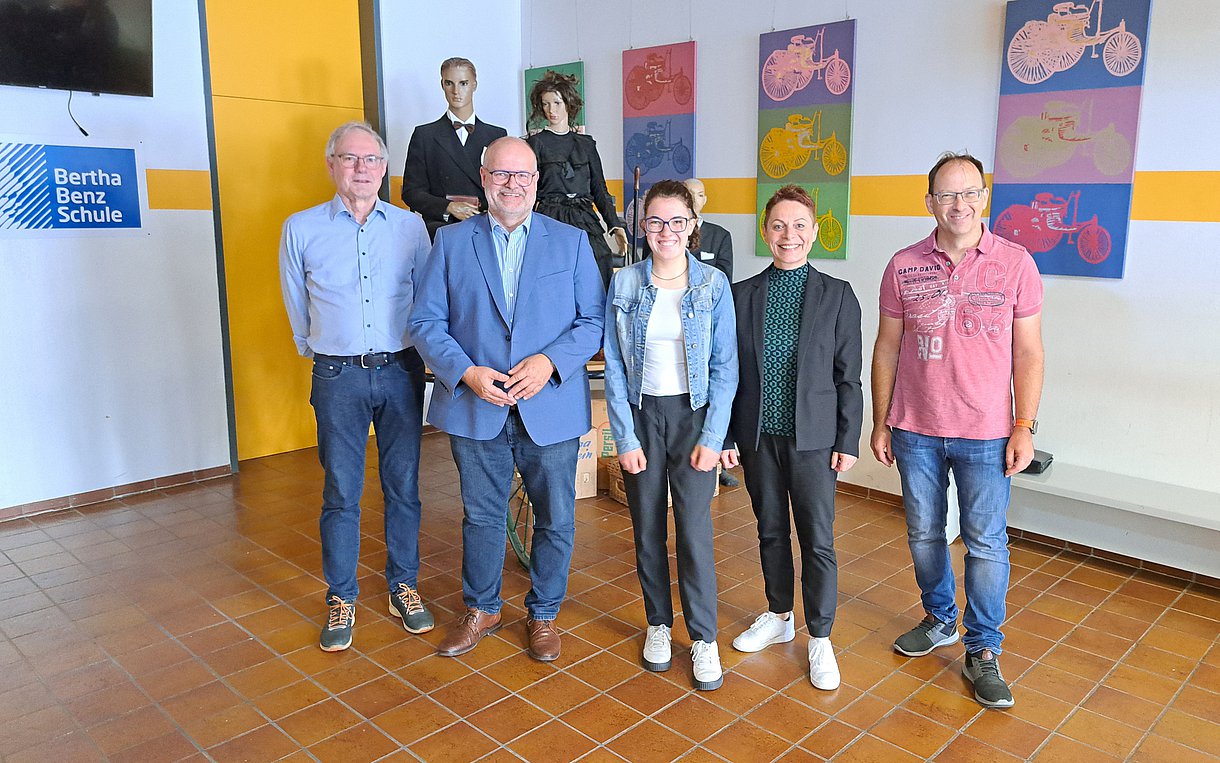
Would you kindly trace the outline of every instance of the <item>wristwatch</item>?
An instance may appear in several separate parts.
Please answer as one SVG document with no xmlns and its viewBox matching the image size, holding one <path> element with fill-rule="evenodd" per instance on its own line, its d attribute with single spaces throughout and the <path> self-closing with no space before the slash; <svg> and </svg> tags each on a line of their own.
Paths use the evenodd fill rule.
<svg viewBox="0 0 1220 763">
<path fill-rule="evenodd" d="M 1014 427 L 1024 427 L 1030 430 L 1031 435 L 1037 433 L 1038 425 L 1038 421 L 1035 419 L 1023 419 L 1017 418 L 1014 423 Z"/>
</svg>

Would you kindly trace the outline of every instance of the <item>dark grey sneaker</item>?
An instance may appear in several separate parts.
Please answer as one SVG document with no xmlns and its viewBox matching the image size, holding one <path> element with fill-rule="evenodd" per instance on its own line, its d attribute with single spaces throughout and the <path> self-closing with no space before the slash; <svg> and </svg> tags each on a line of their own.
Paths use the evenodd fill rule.
<svg viewBox="0 0 1220 763">
<path fill-rule="evenodd" d="M 328 613 L 327 624 L 323 627 L 320 637 L 320 646 L 323 651 L 332 652 L 345 650 L 351 646 L 355 615 L 355 600 L 345 601 L 335 594 L 327 599 Z"/>
<path fill-rule="evenodd" d="M 415 634 L 425 633 L 433 629 L 435 624 L 433 616 L 423 604 L 417 590 L 401 582 L 389 596 L 389 613 L 401 619 L 406 631 Z"/>
<path fill-rule="evenodd" d="M 726 470 L 722 469 L 719 474 L 718 479 L 720 485 L 724 487 L 737 487 L 740 485 L 740 481 L 732 474 Z"/>
<path fill-rule="evenodd" d="M 936 648 L 957 643 L 960 637 L 957 631 L 956 622 L 946 623 L 928 615 L 915 628 L 902 635 L 893 644 L 895 651 L 910 657 L 915 657 L 927 655 Z"/>
<path fill-rule="evenodd" d="M 1014 705 L 1013 696 L 999 669 L 997 656 L 989 649 L 966 654 L 961 674 L 973 685 L 975 698 L 981 705 L 991 708 L 1008 708 Z"/>
</svg>

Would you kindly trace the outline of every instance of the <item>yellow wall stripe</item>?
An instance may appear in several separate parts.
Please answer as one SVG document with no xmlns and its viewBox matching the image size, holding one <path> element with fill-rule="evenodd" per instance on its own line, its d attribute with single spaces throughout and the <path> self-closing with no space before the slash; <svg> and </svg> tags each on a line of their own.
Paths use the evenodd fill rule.
<svg viewBox="0 0 1220 763">
<path fill-rule="evenodd" d="M 1132 203 L 1132 218 L 1139 220 L 1209 222 L 1220 222 L 1220 172 L 1162 171 L 1137 172 Z"/>
<path fill-rule="evenodd" d="M 182 170 L 146 169 L 146 182 L 149 209 L 170 210 L 212 210 L 212 193 L 210 172 L 206 170 Z"/>
<path fill-rule="evenodd" d="M 1194 171 L 1145 171 L 1136 173 L 1131 219 L 1149 221 L 1220 222 L 1220 172 Z M 905 216 L 922 217 L 928 214 L 924 204 L 926 175 L 905 175 L 852 176 L 851 214 L 862 216 Z M 709 200 L 705 212 L 715 214 L 755 214 L 755 178 L 705 178 L 704 182 Z M 607 179 L 608 190 L 618 200 L 620 208 L 626 203 L 622 179 Z M 391 176 L 391 201 L 401 206 L 402 176 Z M 210 191 L 205 206 L 158 207 L 152 203 L 152 174 L 157 171 L 149 170 L 150 208 L 210 209 Z M 202 172 L 203 181 L 206 185 L 208 173 Z"/>
<path fill-rule="evenodd" d="M 1220 171 L 1143 171 L 1136 173 L 1132 207 L 1132 219 L 1146 221 L 1220 222 Z M 904 216 L 923 217 L 928 215 L 924 202 L 926 175 L 904 175 L 852 176 L 851 214 L 862 216 Z M 754 214 L 756 180 L 752 178 L 703 178 L 709 199 L 705 212 L 715 214 Z M 608 178 L 607 187 L 623 206 L 624 200 L 622 180 Z"/>
</svg>

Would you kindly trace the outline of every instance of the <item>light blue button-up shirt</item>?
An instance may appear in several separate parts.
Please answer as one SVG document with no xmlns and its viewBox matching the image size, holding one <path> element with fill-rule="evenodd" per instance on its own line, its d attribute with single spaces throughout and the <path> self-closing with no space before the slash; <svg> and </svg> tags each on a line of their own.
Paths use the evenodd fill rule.
<svg viewBox="0 0 1220 763">
<path fill-rule="evenodd" d="M 394 352 L 413 346 L 406 327 L 414 296 L 416 277 L 430 249 L 426 228 L 420 216 L 379 200 L 363 225 L 357 221 L 337 194 L 331 201 L 292 215 L 284 223 L 279 253 L 281 288 L 295 343 L 301 355 L 357 355 L 374 352 Z"/>
<path fill-rule="evenodd" d="M 515 302 L 519 288 L 520 273 L 529 229 L 532 223 L 532 211 L 520 225 L 510 232 L 492 217 L 489 216 L 492 228 L 492 236 L 500 272 L 508 314 L 511 321 L 515 308 Z"/>
</svg>

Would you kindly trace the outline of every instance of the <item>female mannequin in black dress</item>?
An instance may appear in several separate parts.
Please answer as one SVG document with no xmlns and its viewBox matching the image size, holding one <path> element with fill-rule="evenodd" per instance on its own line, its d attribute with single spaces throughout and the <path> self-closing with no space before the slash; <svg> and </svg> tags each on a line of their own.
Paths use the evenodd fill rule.
<svg viewBox="0 0 1220 763">
<path fill-rule="evenodd" d="M 626 251 L 627 243 L 625 229 L 616 212 L 613 199 L 607 189 L 600 159 L 593 137 L 575 131 L 571 125 L 583 104 L 575 85 L 576 77 L 549 71 L 532 88 L 530 94 L 531 111 L 530 120 L 545 119 L 545 128 L 527 139 L 538 158 L 539 174 L 536 211 L 587 231 L 605 288 L 609 286 L 613 254 L 604 236 L 603 220 L 610 231 L 621 253 Z"/>
</svg>

